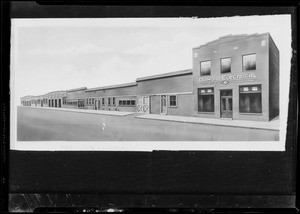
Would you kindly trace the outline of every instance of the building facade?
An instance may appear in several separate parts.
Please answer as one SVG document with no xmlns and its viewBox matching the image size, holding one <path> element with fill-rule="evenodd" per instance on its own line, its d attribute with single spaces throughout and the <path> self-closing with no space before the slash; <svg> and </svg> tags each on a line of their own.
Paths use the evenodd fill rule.
<svg viewBox="0 0 300 214">
<path fill-rule="evenodd" d="M 112 111 L 126 111 L 149 114 L 159 114 L 172 115 L 241 120 L 247 120 L 268 121 L 279 115 L 279 51 L 269 33 L 264 34 L 240 35 L 228 35 L 198 47 L 193 48 L 193 69 L 172 72 L 151 76 L 139 78 L 133 83 L 122 84 L 88 89 L 85 87 L 63 91 L 51 92 L 45 95 L 37 96 L 28 96 L 21 98 L 21 105 L 26 106 L 67 108 L 76 108 Z"/>
<path fill-rule="evenodd" d="M 193 49 L 193 83 L 194 87 L 193 91 L 195 103 L 194 104 L 194 116 L 220 118 L 225 118 L 268 121 L 279 114 L 279 52 L 274 42 L 269 34 L 254 35 L 239 35 L 222 37 L 217 40 Z"/>
</svg>

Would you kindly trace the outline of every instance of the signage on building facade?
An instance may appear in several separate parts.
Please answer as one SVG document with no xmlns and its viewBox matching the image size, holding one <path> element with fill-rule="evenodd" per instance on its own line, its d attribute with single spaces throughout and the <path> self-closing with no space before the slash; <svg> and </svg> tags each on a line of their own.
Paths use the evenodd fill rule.
<svg viewBox="0 0 300 214">
<path fill-rule="evenodd" d="M 236 82 L 246 80 L 246 81 L 250 81 L 257 78 L 255 73 L 244 73 L 246 74 L 242 74 L 226 75 L 214 76 L 204 77 L 200 77 L 199 80 L 200 83 L 209 84 L 217 83 L 221 83 L 225 85 L 226 85 L 232 82 Z"/>
</svg>

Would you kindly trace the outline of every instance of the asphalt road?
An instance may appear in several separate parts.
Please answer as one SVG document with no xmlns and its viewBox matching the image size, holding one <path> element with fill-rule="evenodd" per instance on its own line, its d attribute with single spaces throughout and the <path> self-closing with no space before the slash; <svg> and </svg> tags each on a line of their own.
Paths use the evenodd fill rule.
<svg viewBox="0 0 300 214">
<path fill-rule="evenodd" d="M 270 131 L 255 129 L 219 126 L 203 124 L 191 124 L 179 122 L 162 121 L 145 119 L 135 118 L 136 114 L 125 116 L 114 116 L 90 114 L 73 112 L 59 111 L 44 109 L 18 107 L 17 112 L 17 137 L 18 141 L 273 141 L 279 139 L 279 131 Z"/>
</svg>

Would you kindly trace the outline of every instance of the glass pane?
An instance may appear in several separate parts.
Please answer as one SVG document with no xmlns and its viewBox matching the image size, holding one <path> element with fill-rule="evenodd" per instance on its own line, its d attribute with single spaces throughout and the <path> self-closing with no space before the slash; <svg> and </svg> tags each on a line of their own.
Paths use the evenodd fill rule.
<svg viewBox="0 0 300 214">
<path fill-rule="evenodd" d="M 232 99 L 230 98 L 228 98 L 228 110 L 232 111 Z"/>
<path fill-rule="evenodd" d="M 210 75 L 211 69 L 211 62 L 209 61 L 204 61 L 206 62 L 201 62 L 200 65 L 200 74 L 203 75 Z"/>
<path fill-rule="evenodd" d="M 255 93 L 253 94 L 249 94 L 250 96 L 250 112 L 253 113 L 261 113 L 262 111 L 261 95 L 260 93 Z"/>
<path fill-rule="evenodd" d="M 222 100 L 221 98 L 221 103 L 222 101 L 221 106 L 222 110 L 226 110 L 226 100 L 224 97 Z"/>
<path fill-rule="evenodd" d="M 223 58 L 225 59 L 221 59 L 221 73 L 227 73 L 231 72 L 231 58 Z"/>
<path fill-rule="evenodd" d="M 198 111 L 207 112 L 214 112 L 214 95 L 199 95 L 198 98 Z"/>
<path fill-rule="evenodd" d="M 250 54 L 252 55 L 247 55 L 243 56 L 243 64 L 244 70 L 255 70 L 256 68 L 256 54 Z"/>
<path fill-rule="evenodd" d="M 240 98 L 239 107 L 241 113 L 249 113 L 250 111 L 250 99 L 249 94 L 240 94 Z"/>
</svg>

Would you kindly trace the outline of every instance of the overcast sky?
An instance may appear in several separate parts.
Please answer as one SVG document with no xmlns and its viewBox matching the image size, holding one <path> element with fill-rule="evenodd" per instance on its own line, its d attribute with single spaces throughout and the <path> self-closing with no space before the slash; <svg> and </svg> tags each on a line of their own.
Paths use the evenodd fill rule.
<svg viewBox="0 0 300 214">
<path fill-rule="evenodd" d="M 193 18 L 136 19 L 132 18 L 114 19 L 16 19 L 12 20 L 12 65 L 11 69 L 13 77 L 12 85 L 17 103 L 20 97 L 28 95 L 38 95 L 57 90 L 65 90 L 85 86 L 89 88 L 131 82 L 135 81 L 139 77 L 192 68 L 192 48 L 228 34 L 248 34 L 269 32 L 273 38 L 280 51 L 280 58 L 281 72 L 289 68 L 289 63 L 291 56 L 291 28 L 289 15 L 274 15 L 272 16 L 257 16 L 222 18 L 199 19 Z"/>
</svg>

